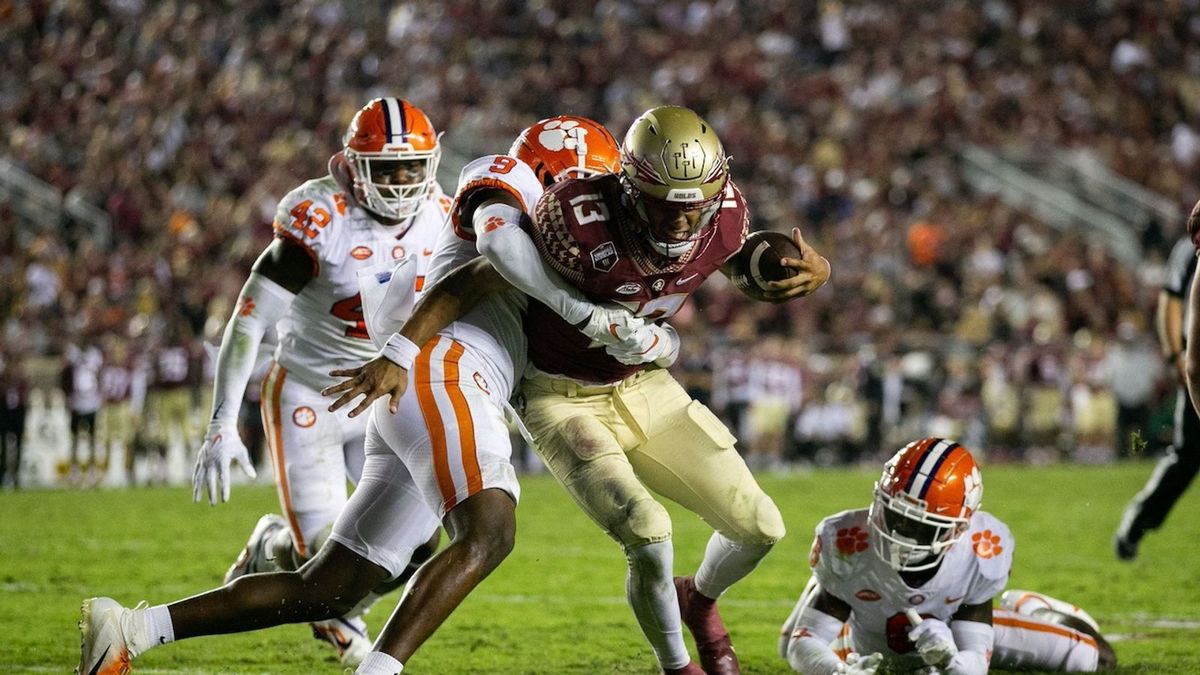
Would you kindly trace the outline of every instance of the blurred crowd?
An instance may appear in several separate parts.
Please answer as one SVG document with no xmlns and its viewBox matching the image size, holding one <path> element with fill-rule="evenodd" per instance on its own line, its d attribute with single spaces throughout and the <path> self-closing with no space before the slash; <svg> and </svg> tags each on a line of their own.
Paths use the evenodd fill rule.
<svg viewBox="0 0 1200 675">
<path fill-rule="evenodd" d="M 667 102 L 693 106 L 718 128 L 759 230 L 798 227 L 834 264 L 832 282 L 811 298 L 784 306 L 752 305 L 720 280 L 713 280 L 677 319 L 686 343 L 680 370 L 696 395 L 712 401 L 740 434 L 756 465 L 872 459 L 902 438 L 941 432 L 998 456 L 1101 461 L 1153 444 L 1173 384 L 1156 353 L 1150 320 L 1176 223 L 1155 224 L 1145 236 L 1146 257 L 1136 269 L 1121 266 L 1100 246 L 970 189 L 959 175 L 954 149 L 961 143 L 1083 149 L 1123 176 L 1185 205 L 1195 201 L 1200 139 L 1200 1 L 1188 0 L 1043 3 L 1017 0 L 899 1 L 567 0 L 352 3 L 327 0 L 216 2 L 121 0 L 0 2 L 0 154 L 62 191 L 102 207 L 113 220 L 108 234 L 58 222 L 18 228 L 13 212 L 0 203 L 0 350 L 6 418 L 39 387 L 62 387 L 67 405 L 77 407 L 80 364 L 104 365 L 127 361 L 148 392 L 179 386 L 192 392 L 193 416 L 202 418 L 207 365 L 201 340 L 215 341 L 253 259 L 268 241 L 275 201 L 301 180 L 322 174 L 353 112 L 373 95 L 400 95 L 422 107 L 461 156 L 505 150 L 516 132 L 538 118 L 566 112 L 597 117 L 618 133 L 644 108 Z M 164 353 L 183 354 L 185 384 L 162 379 Z M 143 401 L 131 386 L 116 400 Z"/>
</svg>

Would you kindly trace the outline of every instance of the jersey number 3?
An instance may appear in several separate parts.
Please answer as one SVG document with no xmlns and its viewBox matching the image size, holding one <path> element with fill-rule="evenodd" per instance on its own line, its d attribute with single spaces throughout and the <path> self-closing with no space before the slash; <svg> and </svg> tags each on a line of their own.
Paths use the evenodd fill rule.
<svg viewBox="0 0 1200 675">
<path fill-rule="evenodd" d="M 356 294 L 350 297 L 335 302 L 330 309 L 330 313 L 337 318 L 352 323 L 345 330 L 345 336 L 360 339 L 369 339 L 361 302 L 360 294 Z"/>
</svg>

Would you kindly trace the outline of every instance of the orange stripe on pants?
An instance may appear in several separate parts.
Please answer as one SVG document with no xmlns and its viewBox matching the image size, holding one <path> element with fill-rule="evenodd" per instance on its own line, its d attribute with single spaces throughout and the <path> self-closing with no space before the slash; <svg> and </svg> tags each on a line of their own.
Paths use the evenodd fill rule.
<svg viewBox="0 0 1200 675">
<path fill-rule="evenodd" d="M 1009 627 L 1054 634 L 1072 640 L 1078 640 L 1098 650 L 1098 645 L 1093 637 L 1085 633 L 1062 626 L 1048 623 L 1027 621 L 1007 616 L 995 615 L 993 619 L 993 624 Z"/>
<path fill-rule="evenodd" d="M 459 362 L 465 350 L 460 343 L 454 341 L 446 356 L 444 364 L 447 391 L 453 408 L 459 434 L 461 449 L 461 462 L 468 485 L 468 495 L 474 495 L 482 490 L 482 479 L 476 451 L 474 427 L 468 404 L 459 384 Z"/>
<path fill-rule="evenodd" d="M 443 498 L 443 507 L 448 512 L 456 503 L 456 492 L 448 464 L 448 452 L 445 427 L 432 389 L 432 354 L 441 341 L 441 337 L 436 337 L 423 347 L 415 362 L 415 387 L 421 412 L 430 437 L 434 469 L 440 491 Z"/>
<path fill-rule="evenodd" d="M 283 452 L 281 405 L 281 392 L 288 372 L 276 363 L 271 368 L 263 383 L 261 407 L 268 446 L 275 471 L 278 492 L 282 507 L 291 527 L 295 547 L 300 557 L 307 557 L 307 547 L 297 518 L 292 505 Z M 274 383 L 270 384 L 273 377 Z"/>
</svg>

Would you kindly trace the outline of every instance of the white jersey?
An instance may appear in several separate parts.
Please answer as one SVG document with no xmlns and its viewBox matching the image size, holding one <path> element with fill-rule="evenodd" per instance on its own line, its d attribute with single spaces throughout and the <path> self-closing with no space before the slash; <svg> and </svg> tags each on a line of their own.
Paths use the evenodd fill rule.
<svg viewBox="0 0 1200 675">
<path fill-rule="evenodd" d="M 967 532 L 946 554 L 936 574 L 918 588 L 910 588 L 897 573 L 871 551 L 867 508 L 834 514 L 818 524 L 810 560 L 814 575 L 823 590 L 850 605 L 852 613 L 848 622 L 854 650 L 861 654 L 879 653 L 902 667 L 910 660 L 914 666 L 922 664 L 906 634 L 911 627 L 905 611 L 911 608 L 923 616 L 947 622 L 960 607 L 988 602 L 1000 594 L 1008 578 L 1011 566 L 1014 540 L 1006 525 L 988 513 L 979 511 L 972 516 Z"/>
<path fill-rule="evenodd" d="M 544 192 L 544 188 L 531 169 L 521 161 L 502 155 L 489 155 L 472 161 L 465 166 L 460 174 L 459 187 L 451 212 L 451 226 L 444 229 L 436 245 L 429 274 L 429 283 L 433 284 L 464 263 L 478 256 L 472 224 L 469 218 L 463 218 L 463 210 L 473 192 L 483 189 L 503 189 L 515 195 L 526 214 Z M 441 334 L 468 345 L 496 369 L 490 374 L 502 384 L 501 392 L 511 393 L 517 376 L 525 370 L 527 344 L 522 317 L 527 303 L 527 297 L 516 289 L 486 297 L 463 317 L 443 330 Z"/>
<path fill-rule="evenodd" d="M 434 245 L 449 207 L 449 199 L 439 190 L 413 217 L 409 226 L 384 227 L 351 201 L 332 176 L 308 181 L 286 195 L 279 204 L 274 225 L 276 236 L 284 237 L 306 249 L 312 259 L 314 277 L 302 289 L 277 327 L 280 340 L 274 357 L 294 379 L 316 390 L 336 382 L 326 374 L 333 369 L 356 367 L 376 356 L 376 348 L 367 333 L 360 294 L 359 274 L 389 271 L 400 261 L 410 257 L 415 263 L 413 294 L 421 292 Z"/>
</svg>

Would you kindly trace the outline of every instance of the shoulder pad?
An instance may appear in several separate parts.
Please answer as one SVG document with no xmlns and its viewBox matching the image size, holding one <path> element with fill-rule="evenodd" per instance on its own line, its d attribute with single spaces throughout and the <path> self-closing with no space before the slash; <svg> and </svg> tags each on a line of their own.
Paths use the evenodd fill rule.
<svg viewBox="0 0 1200 675">
<path fill-rule="evenodd" d="M 973 584 L 967 600 L 975 604 L 1000 594 L 1006 584 L 1011 570 L 1015 541 L 1009 529 L 1003 522 L 986 512 L 981 511 L 972 516 L 970 526 L 960 542 L 970 548 L 977 572 L 977 580 Z"/>
<path fill-rule="evenodd" d="M 290 192 L 278 203 L 274 223 L 274 229 L 277 236 L 285 237 L 312 251 L 318 250 L 324 238 L 323 234 L 336 217 L 345 216 L 348 206 L 346 196 L 333 178 L 327 177 L 308 181 Z"/>
<path fill-rule="evenodd" d="M 603 185 L 598 183 L 613 176 L 591 178 L 567 180 L 553 185 L 541 196 L 532 215 L 531 236 L 544 261 L 568 280 L 576 284 L 582 283 L 584 276 L 583 250 L 577 231 L 581 226 L 608 222 L 608 206 L 604 201 Z M 582 204 L 577 202 L 581 199 L 586 200 L 587 211 Z"/>
<path fill-rule="evenodd" d="M 816 526 L 816 536 L 809 562 L 821 585 L 836 595 L 839 591 L 839 581 L 851 576 L 859 556 L 865 553 L 869 554 L 869 540 L 866 508 L 840 512 L 824 519 Z"/>
<path fill-rule="evenodd" d="M 531 168 L 521 160 L 505 155 L 490 155 L 476 159 L 464 166 L 459 179 L 459 187 L 450 210 L 451 221 L 455 232 L 462 238 L 473 241 L 476 237 L 473 228 L 472 197 L 480 191 L 491 189 L 505 190 L 516 198 L 523 212 L 530 213 L 544 190 Z"/>
</svg>

